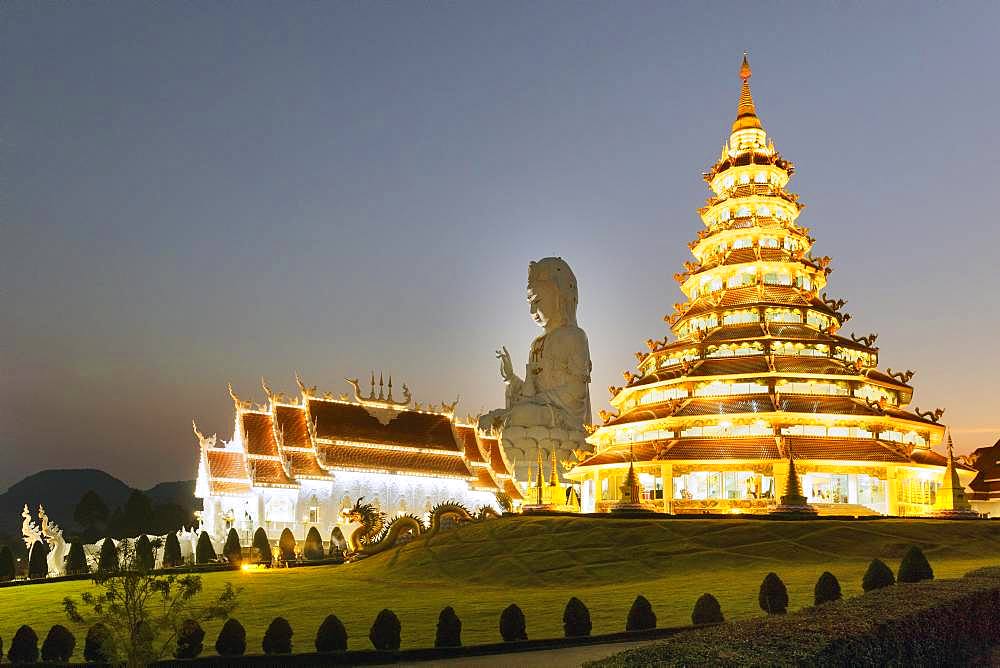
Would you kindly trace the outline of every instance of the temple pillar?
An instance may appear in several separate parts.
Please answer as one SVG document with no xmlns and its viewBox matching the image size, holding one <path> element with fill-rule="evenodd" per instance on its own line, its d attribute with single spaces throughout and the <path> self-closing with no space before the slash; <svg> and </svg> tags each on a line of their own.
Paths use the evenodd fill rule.
<svg viewBox="0 0 1000 668">
<path fill-rule="evenodd" d="M 600 469 L 599 467 L 593 471 L 594 494 L 594 511 L 599 512 L 600 503 L 602 500 L 602 495 Z"/>
<path fill-rule="evenodd" d="M 886 481 L 885 488 L 887 514 L 891 516 L 898 516 L 899 514 L 897 487 L 897 470 L 891 467 L 887 467 Z"/>
<path fill-rule="evenodd" d="M 664 460 L 661 464 L 661 475 L 663 482 L 662 512 L 667 513 L 671 513 L 671 501 L 673 492 L 672 471 L 672 464 Z"/>
</svg>

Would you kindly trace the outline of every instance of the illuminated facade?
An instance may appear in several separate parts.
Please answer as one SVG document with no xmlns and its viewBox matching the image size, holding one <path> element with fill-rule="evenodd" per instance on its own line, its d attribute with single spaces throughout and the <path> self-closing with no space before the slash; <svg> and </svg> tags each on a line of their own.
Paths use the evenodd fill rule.
<svg viewBox="0 0 1000 668">
<path fill-rule="evenodd" d="M 704 227 L 689 245 L 694 258 L 676 278 L 687 299 L 665 318 L 675 337 L 646 340 L 648 350 L 636 354 L 639 372 L 626 371 L 624 387 L 609 387 L 614 414 L 601 410 L 603 422 L 588 439 L 596 451 L 567 474 L 581 483 L 583 511 L 605 511 L 617 504 L 633 452 L 645 499 L 664 513 L 771 512 L 783 490 L 791 452 L 806 499 L 823 514 L 925 515 L 932 511 L 947 459 L 930 448 L 941 443 L 945 428 L 938 422 L 943 411 L 910 410 L 912 373 L 879 372 L 876 335 L 843 337 L 838 333 L 850 316 L 842 312 L 845 301 L 826 298 L 830 259 L 813 257 L 810 230 L 797 224 L 803 205 L 785 188 L 795 168 L 768 141 L 750 93 L 750 67 L 744 57 L 737 117 L 719 158 L 703 176 L 713 194 L 699 211 Z M 974 474 L 965 466 L 958 471 L 964 485 Z"/>
<path fill-rule="evenodd" d="M 299 382 L 299 394 L 289 397 L 272 391 L 264 384 L 267 402 L 259 406 L 239 398 L 230 390 L 235 409 L 233 440 L 219 444 L 215 436 L 205 437 L 194 428 L 200 444 L 196 496 L 203 499 L 202 523 L 205 530 L 219 541 L 233 527 L 247 543 L 257 527 L 263 527 L 273 539 L 286 527 L 301 541 L 314 525 L 325 540 L 360 496 L 391 518 L 405 513 L 423 517 L 438 503 L 455 500 L 473 510 L 487 504 L 499 511 L 496 493 L 506 493 L 516 505 L 522 498 L 512 476 L 512 469 L 496 439 L 455 418 L 453 405 L 426 408 L 410 402 L 409 391 L 404 387 L 405 401 L 393 400 L 391 378 L 387 396 L 381 381 L 376 395 L 373 377 L 370 396 L 362 397 L 355 380 L 353 402 L 345 395 L 320 394 Z"/>
</svg>

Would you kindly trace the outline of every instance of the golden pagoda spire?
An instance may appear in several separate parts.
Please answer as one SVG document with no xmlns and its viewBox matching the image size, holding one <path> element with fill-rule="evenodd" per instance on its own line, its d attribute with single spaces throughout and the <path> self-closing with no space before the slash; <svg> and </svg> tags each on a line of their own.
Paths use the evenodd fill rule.
<svg viewBox="0 0 1000 668">
<path fill-rule="evenodd" d="M 555 449 L 553 449 L 551 467 L 551 472 L 549 484 L 551 486 L 559 486 L 559 479 L 557 467 L 557 458 L 556 454 Z"/>
<path fill-rule="evenodd" d="M 752 74 L 748 59 L 748 55 L 745 50 L 740 71 L 740 76 L 742 80 L 742 86 L 738 106 L 737 117 L 732 126 L 732 132 L 749 128 L 758 129 L 763 129 L 757 114 L 749 86 L 749 80 Z"/>
</svg>

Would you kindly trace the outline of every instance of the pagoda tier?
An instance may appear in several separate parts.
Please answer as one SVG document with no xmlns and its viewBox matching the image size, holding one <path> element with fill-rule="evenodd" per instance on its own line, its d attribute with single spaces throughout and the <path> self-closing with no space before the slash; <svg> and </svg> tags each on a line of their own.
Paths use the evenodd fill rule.
<svg viewBox="0 0 1000 668">
<path fill-rule="evenodd" d="M 783 488 L 774 477 L 783 475 L 792 450 L 811 503 L 830 497 L 885 514 L 923 513 L 930 505 L 946 459 L 929 449 L 941 441 L 945 428 L 938 422 L 942 411 L 926 412 L 907 408 L 912 399 L 911 372 L 879 371 L 876 334 L 861 337 L 839 333 L 850 317 L 842 310 L 847 301 L 829 298 L 824 290 L 831 270 L 830 258 L 813 256 L 814 237 L 798 221 L 804 206 L 787 187 L 795 166 L 778 153 L 759 120 L 749 84 L 751 70 L 744 56 L 737 118 L 716 162 L 703 174 L 712 194 L 698 212 L 705 227 L 689 245 L 694 258 L 675 277 L 686 299 L 664 318 L 673 334 L 646 341 L 646 350 L 636 353 L 637 371 L 624 371 L 624 385 L 609 387 L 614 412 L 600 411 L 603 422 L 588 439 L 596 452 L 571 471 L 571 477 L 584 482 L 584 509 L 610 509 L 634 445 L 637 469 L 652 477 L 652 498 L 663 501 L 663 510 L 737 507 L 758 512 Z M 734 485 L 698 480 L 699 491 L 670 473 L 667 462 L 685 462 L 679 470 L 698 472 L 698 462 L 717 462 L 702 467 L 703 473 L 746 472 Z M 911 494 L 910 479 L 918 480 L 919 493 Z M 588 480 L 594 486 L 589 500 L 586 492 Z"/>
</svg>

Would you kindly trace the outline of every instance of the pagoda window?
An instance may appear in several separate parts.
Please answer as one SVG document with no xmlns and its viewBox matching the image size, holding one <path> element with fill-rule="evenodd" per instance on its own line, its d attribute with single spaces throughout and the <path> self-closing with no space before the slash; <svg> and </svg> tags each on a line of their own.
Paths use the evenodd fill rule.
<svg viewBox="0 0 1000 668">
<path fill-rule="evenodd" d="M 803 275 L 798 275 L 795 282 L 796 286 L 802 289 L 807 290 L 812 290 L 812 282 L 807 276 Z"/>
<path fill-rule="evenodd" d="M 798 250 L 799 246 L 798 241 L 790 237 L 784 237 L 784 248 L 789 251 L 794 251 Z M 783 217 L 779 209 L 779 218 L 783 218 Z"/>
<path fill-rule="evenodd" d="M 838 347 L 835 348 L 834 357 L 852 363 L 860 359 L 864 366 L 874 366 L 874 362 L 871 355 L 869 353 L 850 348 Z"/>
<path fill-rule="evenodd" d="M 914 431 L 910 431 L 902 436 L 902 443 L 907 444 L 921 446 L 927 446 L 927 439 L 920 434 Z"/>
<path fill-rule="evenodd" d="M 719 217 L 721 221 L 727 221 L 730 219 L 731 215 L 729 210 L 728 208 L 722 210 Z"/>
<path fill-rule="evenodd" d="M 736 218 L 742 218 L 748 217 L 752 214 L 750 208 L 746 206 L 741 206 L 743 207 L 738 208 L 736 212 Z"/>
<path fill-rule="evenodd" d="M 779 240 L 775 237 L 761 237 L 759 242 L 760 248 L 768 248 L 775 249 L 779 248 Z M 761 214 L 759 209 L 758 211 L 759 215 L 768 215 L 766 214 Z"/>
<path fill-rule="evenodd" d="M 668 430 L 656 429 L 652 429 L 641 433 L 635 437 L 635 441 L 640 441 L 661 440 L 673 438 L 674 432 Z"/>
<path fill-rule="evenodd" d="M 750 183 L 750 178 L 749 174 L 745 173 L 744 173 L 740 175 L 739 179 L 739 183 L 744 185 Z"/>
<path fill-rule="evenodd" d="M 724 325 L 743 324 L 756 323 L 760 321 L 760 314 L 755 310 L 742 310 L 724 313 L 722 321 Z"/>
<path fill-rule="evenodd" d="M 764 274 L 763 281 L 765 285 L 769 285 L 792 286 L 792 280 L 790 275 L 786 273 L 776 272 L 769 272 Z"/>
<path fill-rule="evenodd" d="M 757 215 L 760 217 L 769 217 L 771 214 L 771 210 L 766 205 L 762 205 L 757 207 Z"/>
<path fill-rule="evenodd" d="M 792 309 L 768 308 L 765 312 L 765 317 L 768 322 L 795 323 L 802 323 L 802 316 L 800 312 Z"/>
<path fill-rule="evenodd" d="M 818 329 L 823 330 L 827 328 L 830 324 L 830 319 L 827 317 L 814 311 L 807 311 L 807 318 L 806 320 L 807 324 Z"/>
<path fill-rule="evenodd" d="M 715 292 L 721 290 L 723 287 L 723 281 L 720 277 L 716 277 L 709 281 L 707 288 L 707 292 Z"/>
<path fill-rule="evenodd" d="M 776 391 L 787 394 L 823 395 L 832 396 L 848 396 L 850 392 L 846 384 L 811 381 L 796 381 L 780 380 L 776 385 Z"/>
<path fill-rule="evenodd" d="M 685 388 L 679 387 L 671 387 L 669 388 L 662 388 L 651 390 L 643 394 L 637 403 L 642 404 L 658 403 L 664 401 L 674 400 L 680 398 L 687 398 L 688 392 Z"/>
<path fill-rule="evenodd" d="M 714 381 L 702 384 L 695 389 L 694 396 L 699 397 L 710 397 L 753 394 L 766 394 L 769 390 L 768 386 L 753 382 L 745 382 L 729 383 L 721 381 Z"/>
<path fill-rule="evenodd" d="M 725 177 L 723 182 L 726 188 L 732 188 L 735 182 L 733 177 L 734 176 L 730 175 Z"/>
<path fill-rule="evenodd" d="M 754 178 L 755 183 L 766 184 L 768 181 L 768 174 L 762 171 L 757 173 Z"/>
<path fill-rule="evenodd" d="M 716 314 L 709 314 L 711 315 L 694 318 L 689 321 L 688 324 L 691 330 L 700 330 L 718 326 L 718 320 Z"/>
<path fill-rule="evenodd" d="M 867 384 L 862 384 L 854 390 L 854 396 L 869 401 L 876 402 L 884 399 L 889 404 L 894 406 L 898 405 L 898 397 L 897 393 L 878 386 Z"/>
<path fill-rule="evenodd" d="M 739 249 L 750 248 L 753 246 L 753 242 L 752 238 L 745 237 L 733 240 L 733 249 Z"/>
</svg>

